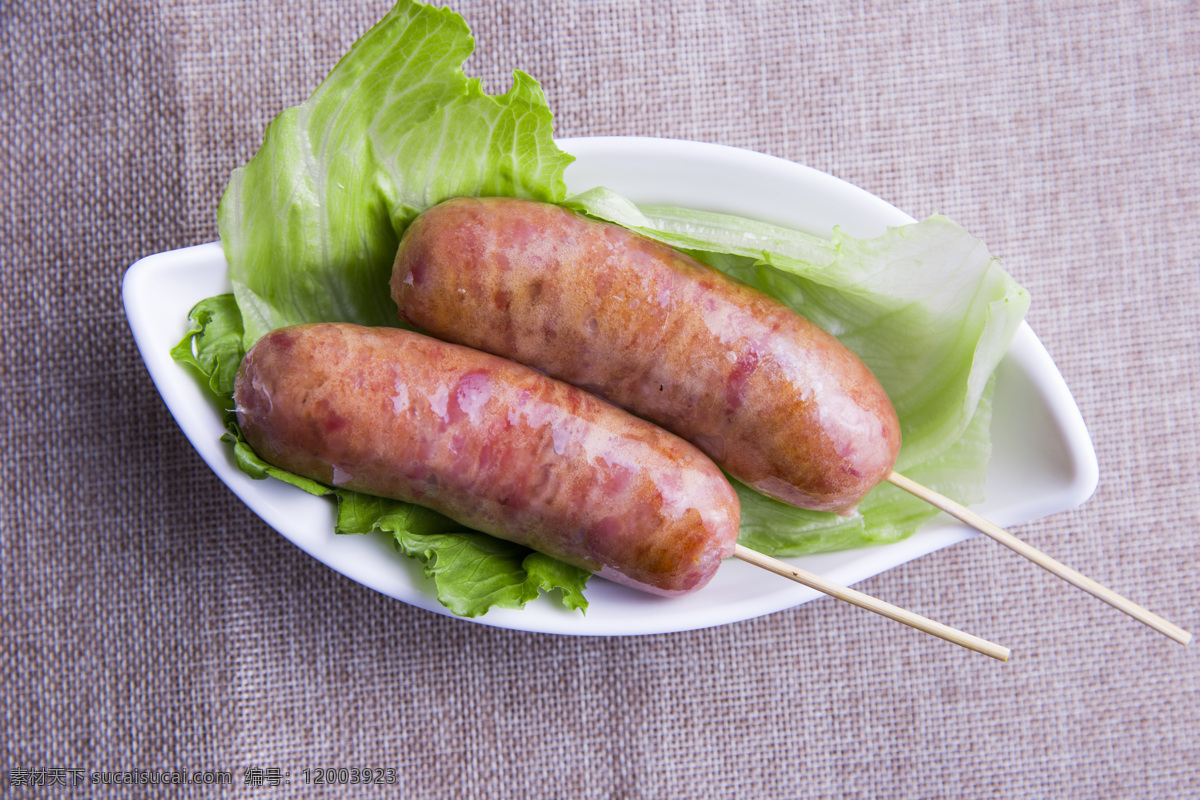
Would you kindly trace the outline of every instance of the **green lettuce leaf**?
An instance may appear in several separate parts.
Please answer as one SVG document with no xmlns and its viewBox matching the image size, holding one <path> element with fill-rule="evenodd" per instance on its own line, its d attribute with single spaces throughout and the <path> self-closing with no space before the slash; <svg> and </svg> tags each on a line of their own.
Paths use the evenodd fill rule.
<svg viewBox="0 0 1200 800">
<path fill-rule="evenodd" d="M 254 479 L 278 479 L 317 496 L 331 495 L 337 502 L 335 532 L 342 534 L 367 534 L 380 531 L 393 538 L 398 549 L 407 556 L 420 560 L 440 602 L 457 615 L 473 617 L 483 615 L 493 607 L 518 608 L 544 594 L 555 595 L 566 609 L 586 611 L 585 586 L 592 573 L 510 542 L 465 529 L 453 520 L 422 506 L 331 487 L 273 466 L 259 457 L 243 437 L 234 412 L 233 390 L 237 367 L 243 356 L 241 315 L 231 294 L 202 300 L 190 311 L 191 328 L 170 353 L 180 363 L 195 369 L 223 413 L 227 432 L 221 439 L 232 446 L 237 467 Z"/>
<path fill-rule="evenodd" d="M 518 545 L 470 530 L 431 510 L 408 503 L 339 490 L 337 529 L 338 533 L 366 533 L 382 531 L 392 536 L 398 550 L 422 563 L 425 575 L 433 581 L 439 602 L 459 616 L 478 617 L 494 607 L 520 608 L 543 593 L 561 592 L 559 599 L 567 609 L 587 611 L 584 588 L 591 573 Z"/>
<path fill-rule="evenodd" d="M 583 591 L 591 574 L 587 571 L 565 563 L 548 555 L 531 550 L 522 563 L 527 573 L 526 584 L 529 592 L 535 590 L 546 593 L 561 592 L 560 601 L 568 610 L 579 610 L 585 612 L 588 604 Z"/>
<path fill-rule="evenodd" d="M 192 325 L 183 338 L 169 353 L 175 361 L 191 366 L 206 377 L 205 386 L 216 400 L 223 401 L 232 398 L 237 370 L 244 354 L 242 318 L 233 295 L 227 294 L 202 300 L 191 309 L 189 316 Z M 232 408 L 231 402 L 223 408 Z"/>
<path fill-rule="evenodd" d="M 1029 305 L 1029 295 L 1008 275 L 982 242 L 944 215 L 892 229 L 877 238 L 857 239 L 836 228 L 830 240 L 779 226 L 735 216 L 673 207 L 638 206 L 613 191 L 599 187 L 567 200 L 568 206 L 675 246 L 771 295 L 839 338 L 873 370 L 892 400 L 901 423 L 903 443 L 896 470 L 965 504 L 982 500 L 990 449 L 991 377 L 1015 335 Z M 737 485 L 742 504 L 740 542 L 775 555 L 796 555 L 885 543 L 905 538 L 937 513 L 932 506 L 886 483 L 871 491 L 851 517 L 795 509 Z"/>
<path fill-rule="evenodd" d="M 942 216 L 892 230 L 875 239 L 854 239 L 837 229 L 829 240 L 758 221 L 679 208 L 641 207 L 602 187 L 568 200 L 562 173 L 571 159 L 552 142 L 552 117 L 536 81 L 517 71 L 510 92 L 490 97 L 461 68 L 474 46 L 463 19 L 449 11 L 402 0 L 352 48 L 306 102 L 273 120 L 257 155 L 233 175 L 219 209 L 219 226 L 235 295 L 197 305 L 193 329 L 172 354 L 200 371 L 222 406 L 238 465 L 254 477 L 276 477 L 318 494 L 333 490 L 263 463 L 241 437 L 228 395 L 237 362 L 252 343 L 272 328 L 313 321 L 348 321 L 366 325 L 398 325 L 387 284 L 398 240 L 413 217 L 445 198 L 466 195 L 509 195 L 563 203 L 669 243 L 769 293 L 839 337 L 875 371 L 897 407 L 905 439 L 898 467 L 912 478 L 966 503 L 980 500 L 990 451 L 991 375 L 1020 323 L 1029 300 L 979 241 Z M 544 592 L 557 595 L 568 608 L 584 608 L 585 573 L 544 556 L 468 531 L 427 510 L 337 490 L 339 532 L 388 534 L 402 552 L 421 561 L 442 602 L 457 613 L 474 615 L 494 606 L 515 607 Z M 850 518 L 794 509 L 740 487 L 743 542 L 769 554 L 792 555 L 886 543 L 908 536 L 936 512 L 926 504 L 887 484 L 872 491 Z"/>
<path fill-rule="evenodd" d="M 345 321 L 368 325 L 399 325 L 387 286 L 400 234 L 416 215 L 442 200 L 459 195 L 510 195 L 557 202 L 565 195 L 563 171 L 572 159 L 552 142 L 552 116 L 538 83 L 521 71 L 515 72 L 512 88 L 502 96 L 485 95 L 478 80 L 466 78 L 461 68 L 475 46 L 464 20 L 450 10 L 402 1 L 360 39 L 305 102 L 282 113 L 268 126 L 263 145 L 248 165 L 235 171 L 219 206 L 218 223 L 237 303 L 242 312 L 246 348 L 269 330 L 306 321 Z"/>
</svg>

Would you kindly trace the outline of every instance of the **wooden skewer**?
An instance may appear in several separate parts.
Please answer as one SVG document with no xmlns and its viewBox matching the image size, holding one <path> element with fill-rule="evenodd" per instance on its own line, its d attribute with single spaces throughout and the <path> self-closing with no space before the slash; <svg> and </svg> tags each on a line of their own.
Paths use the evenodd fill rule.
<svg viewBox="0 0 1200 800">
<path fill-rule="evenodd" d="M 835 598 L 876 613 L 947 641 L 991 657 L 1006 663 L 1010 655 L 1010 649 L 926 618 L 847 587 L 831 582 L 817 575 L 738 544 L 735 548 L 734 557 L 792 580 Z"/>
<path fill-rule="evenodd" d="M 1055 575 L 1180 643 L 1187 645 L 1193 636 L 1188 632 L 1137 604 L 1123 597 L 1029 545 L 964 506 L 893 471 L 886 480 L 922 499 L 1013 550 Z"/>
</svg>

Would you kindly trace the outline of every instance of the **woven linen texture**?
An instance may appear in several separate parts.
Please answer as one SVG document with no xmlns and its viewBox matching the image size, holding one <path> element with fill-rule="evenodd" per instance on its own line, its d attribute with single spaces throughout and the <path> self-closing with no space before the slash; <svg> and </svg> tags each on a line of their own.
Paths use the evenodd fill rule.
<svg viewBox="0 0 1200 800">
<path fill-rule="evenodd" d="M 1179 798 L 1200 796 L 1200 669 L 1195 645 L 1183 649 L 980 538 L 865 581 L 862 590 L 1013 648 L 1015 660 L 1003 666 L 828 599 L 745 623 L 675 635 L 598 639 L 515 633 L 437 616 L 379 596 L 318 564 L 264 525 L 222 486 L 187 443 L 146 375 L 124 319 L 119 292 L 124 270 L 140 256 L 216 239 L 215 209 L 230 172 L 253 155 L 273 115 L 306 97 L 351 43 L 389 8 L 387 2 L 62 4 L 17 1 L 0 4 L 0 335 L 4 458 L 0 459 L 0 672 L 4 791 L 13 769 L 224 769 L 290 769 L 290 796 L 326 796 L 298 779 L 303 767 L 396 767 L 395 796 L 429 798 L 960 797 Z M 946 212 L 983 239 L 1034 297 L 1029 320 L 1071 386 L 1098 450 L 1101 487 L 1083 508 L 1016 529 L 1029 542 L 1195 632 L 1198 592 L 1200 327 L 1200 165 L 1194 117 L 1200 102 L 1200 8 L 1194 3 L 647 3 L 498 2 L 455 2 L 477 37 L 468 71 L 498 93 L 519 67 L 543 83 L 560 136 L 637 135 L 693 139 L 750 148 L 813 166 L 864 187 L 917 217 Z"/>
</svg>

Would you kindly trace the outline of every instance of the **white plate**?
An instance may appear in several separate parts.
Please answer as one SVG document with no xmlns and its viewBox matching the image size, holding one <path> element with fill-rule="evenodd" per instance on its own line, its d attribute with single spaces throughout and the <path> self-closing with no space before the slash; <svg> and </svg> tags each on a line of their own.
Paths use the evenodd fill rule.
<svg viewBox="0 0 1200 800">
<path fill-rule="evenodd" d="M 185 334 L 187 313 L 198 300 L 231 290 L 221 246 L 214 243 L 146 257 L 130 267 L 123 282 L 123 300 L 132 331 L 152 378 L 178 424 L 206 462 L 230 489 L 269 525 L 318 560 L 359 583 L 407 603 L 446 615 L 416 563 L 396 553 L 382 536 L 340 536 L 333 534 L 333 503 L 273 480 L 254 481 L 234 467 L 229 448 L 218 441 L 223 431 L 219 415 L 202 392 L 194 375 L 170 359 L 169 351 Z M 603 184 L 640 202 L 689 206 L 741 214 L 828 236 L 835 224 L 860 238 L 882 234 L 886 226 L 913 222 L 910 217 L 870 193 L 815 170 L 758 153 L 716 145 L 660 139 L 609 137 L 563 140 L 560 145 L 579 159 L 566 171 L 572 193 Z M 1099 475 L 1094 450 L 1077 407 L 1058 370 L 1030 328 L 1024 324 L 998 372 L 993 424 L 994 454 L 989 466 L 986 501 L 978 510 L 1004 527 L 1078 507 L 1092 495 Z M 629 635 L 674 632 L 741 621 L 802 604 L 820 594 L 731 559 L 704 590 L 682 598 L 659 599 L 595 578 L 589 583 L 587 616 L 537 601 L 521 611 L 493 610 L 475 622 L 504 628 L 574 635 Z M 911 538 L 893 545 L 792 559 L 795 563 L 846 586 L 970 537 L 973 532 L 940 517 Z"/>
</svg>

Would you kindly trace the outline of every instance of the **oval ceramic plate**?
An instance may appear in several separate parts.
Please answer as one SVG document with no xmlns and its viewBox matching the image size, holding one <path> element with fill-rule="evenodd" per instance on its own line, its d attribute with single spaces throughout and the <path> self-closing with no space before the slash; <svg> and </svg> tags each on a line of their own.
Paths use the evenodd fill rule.
<svg viewBox="0 0 1200 800">
<path fill-rule="evenodd" d="M 231 290 L 220 244 L 213 243 L 147 257 L 132 265 L 124 279 L 123 300 L 134 337 L 156 387 L 187 437 L 224 483 L 264 521 L 310 555 L 353 580 L 406 603 L 447 615 L 416 563 L 395 552 L 384 536 L 340 536 L 333 533 L 333 503 L 273 480 L 255 481 L 236 469 L 229 448 L 218 440 L 224 431 L 218 414 L 201 390 L 195 376 L 170 358 L 169 351 L 187 331 L 187 313 L 198 300 Z M 752 217 L 827 236 L 836 224 L 859 238 L 882 234 L 887 226 L 911 223 L 912 218 L 868 192 L 813 169 L 754 152 L 708 144 L 671 140 L 614 137 L 563 140 L 560 145 L 578 159 L 566 172 L 572 193 L 603 184 L 638 202 L 686 206 Z M 1015 525 L 1079 506 L 1092 494 L 1098 478 L 1094 450 L 1075 403 L 1058 370 L 1030 328 L 1024 324 L 998 372 L 993 425 L 994 454 L 989 466 L 986 503 L 976 508 L 1001 526 Z M 588 585 L 588 613 L 568 612 L 549 602 L 533 602 L 522 611 L 494 610 L 475 622 L 513 629 L 573 635 L 637 635 L 689 630 L 744 620 L 800 605 L 820 594 L 731 559 L 704 590 L 682 598 L 659 599 L 595 578 Z M 911 538 L 893 545 L 792 559 L 794 563 L 846 586 L 972 536 L 969 530 L 941 516 Z"/>
</svg>

